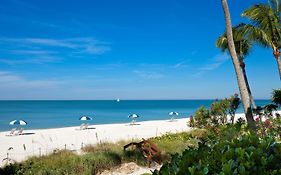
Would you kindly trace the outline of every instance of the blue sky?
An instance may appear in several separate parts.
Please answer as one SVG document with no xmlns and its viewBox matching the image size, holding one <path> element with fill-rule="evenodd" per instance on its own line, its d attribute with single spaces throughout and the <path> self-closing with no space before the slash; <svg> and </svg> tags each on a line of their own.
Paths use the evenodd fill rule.
<svg viewBox="0 0 281 175">
<path fill-rule="evenodd" d="M 238 91 L 234 70 L 229 56 L 220 52 L 215 46 L 215 41 L 220 34 L 224 32 L 225 26 L 220 0 L 193 1 L 179 0 L 118 0 L 104 0 L 100 1 L 82 0 L 78 1 L 54 0 L 43 1 L 31 0 L 1 0 L 0 12 L 0 99 L 152 99 L 209 99 L 226 97 Z M 272 89 L 280 87 L 276 62 L 273 58 L 270 49 L 265 49 L 255 46 L 246 60 L 246 67 L 251 87 L 255 98 L 269 98 Z M 233 25 L 247 20 L 240 17 L 242 11 L 253 4 L 268 1 L 248 0 L 229 0 Z"/>
</svg>

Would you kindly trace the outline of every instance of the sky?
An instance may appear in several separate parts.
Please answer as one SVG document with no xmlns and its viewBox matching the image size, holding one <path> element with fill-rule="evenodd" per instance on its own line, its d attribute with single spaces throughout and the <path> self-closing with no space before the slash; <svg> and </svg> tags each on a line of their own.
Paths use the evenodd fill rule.
<svg viewBox="0 0 281 175">
<path fill-rule="evenodd" d="M 64 0 L 50 0 L 46 1 L 30 0 L 2 0 L 0 7 L 0 100 L 34 100 L 38 99 L 57 100 L 83 100 L 124 99 L 211 99 L 227 97 L 239 91 L 231 59 L 227 53 L 222 53 L 215 45 L 216 40 L 225 30 L 225 23 L 220 0 L 189 1 L 185 0 L 83 0 L 76 1 Z M 260 47 L 255 45 L 246 59 L 246 70 L 254 98 L 259 99 L 270 99 L 272 89 L 280 88 L 280 82 L 277 69 L 277 65 L 270 49 Z M 240 16 L 243 11 L 252 5 L 258 3 L 267 3 L 267 0 L 228 0 L 233 25 L 248 21 Z"/>
</svg>

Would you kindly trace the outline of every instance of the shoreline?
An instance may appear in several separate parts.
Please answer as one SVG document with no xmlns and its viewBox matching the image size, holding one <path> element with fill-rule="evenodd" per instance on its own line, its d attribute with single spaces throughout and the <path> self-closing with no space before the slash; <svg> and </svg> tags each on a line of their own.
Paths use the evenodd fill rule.
<svg viewBox="0 0 281 175">
<path fill-rule="evenodd" d="M 137 122 L 134 126 L 129 123 L 110 124 L 90 125 L 88 130 L 77 130 L 79 126 L 59 128 L 23 130 L 24 135 L 10 136 L 6 135 L 11 131 L 0 132 L 1 147 L 0 150 L 0 161 L 1 159 L 0 167 L 4 166 L 8 161 L 1 161 L 6 158 L 11 159 L 8 163 L 18 162 L 25 160 L 29 157 L 47 155 L 58 149 L 67 149 L 79 153 L 84 146 L 90 144 L 96 144 L 102 142 L 115 142 L 123 140 L 130 141 L 149 138 L 162 135 L 168 133 L 174 133 L 192 130 L 187 125 L 189 118 L 182 118 L 174 121 L 164 120 L 158 120 Z"/>
<path fill-rule="evenodd" d="M 27 128 L 25 129 L 25 126 L 22 126 L 16 127 L 16 124 L 13 128 L 13 125 L 9 125 L 12 127 L 8 130 L 0 130 L 0 134 L 4 132 L 9 132 L 12 130 L 10 129 L 17 128 L 24 128 L 25 130 L 26 131 L 30 131 L 43 130 L 56 129 L 67 128 L 71 128 L 76 127 L 77 129 L 80 125 L 65 126 L 59 127 L 55 127 L 39 128 Z M 97 124 L 85 121 L 84 123 L 90 123 L 90 126 L 108 125 L 123 124 L 130 124 L 130 120 L 129 122 L 124 122 L 108 123 L 99 123 Z M 153 121 L 157 122 L 155 121 L 169 121 L 168 117 L 167 119 L 161 119 L 145 120 L 137 120 L 137 123 L 148 122 Z M 190 116 L 188 117 L 178 117 L 174 120 L 186 119 L 189 119 L 190 117 Z M 81 120 L 81 124 L 83 123 Z"/>
</svg>

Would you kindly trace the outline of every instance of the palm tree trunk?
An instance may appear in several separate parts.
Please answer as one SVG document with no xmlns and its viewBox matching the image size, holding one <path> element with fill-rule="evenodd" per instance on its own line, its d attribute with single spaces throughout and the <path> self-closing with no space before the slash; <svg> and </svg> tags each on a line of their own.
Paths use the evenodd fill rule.
<svg viewBox="0 0 281 175">
<path fill-rule="evenodd" d="M 281 81 L 281 63 L 280 56 L 276 56 L 278 57 L 275 57 L 278 65 L 278 67 L 280 79 Z"/>
<path fill-rule="evenodd" d="M 235 48 L 233 38 L 231 22 L 229 10 L 228 5 L 226 0 L 221 0 L 224 12 L 225 19 L 226 23 L 226 30 L 228 42 L 229 49 L 234 67 L 238 84 L 245 114 L 248 124 L 249 127 L 253 129 L 255 129 L 255 123 L 253 117 L 252 111 L 249 98 L 249 95 L 245 81 L 243 77 L 243 75 L 240 68 L 239 62 Z"/>
<path fill-rule="evenodd" d="M 279 74 L 280 79 L 281 81 L 281 65 L 280 54 L 281 56 L 280 50 L 274 45 L 276 44 L 272 44 L 273 52 L 273 54 L 277 62 Z"/>
<path fill-rule="evenodd" d="M 256 109 L 257 107 L 254 100 L 251 92 L 250 87 L 247 76 L 245 68 L 245 64 L 242 58 L 242 61 L 240 57 L 239 61 L 240 59 L 240 66 L 242 70 L 243 75 L 247 88 L 249 95 L 250 101 L 251 103 L 253 108 Z"/>
</svg>

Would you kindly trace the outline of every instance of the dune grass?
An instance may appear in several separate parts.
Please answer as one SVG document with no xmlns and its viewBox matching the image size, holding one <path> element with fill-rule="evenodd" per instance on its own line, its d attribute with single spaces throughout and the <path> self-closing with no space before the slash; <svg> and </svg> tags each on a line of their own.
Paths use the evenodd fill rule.
<svg viewBox="0 0 281 175">
<path fill-rule="evenodd" d="M 123 151 L 123 146 L 131 141 L 121 141 L 116 143 L 100 143 L 96 145 L 86 145 L 83 149 L 80 155 L 67 150 L 63 150 L 53 154 L 46 156 L 36 157 L 32 157 L 25 161 L 18 163 L 8 165 L 0 169 L 0 174 L 18 174 L 29 175 L 33 174 L 40 175 L 60 175 L 65 174 L 69 175 L 84 174 L 95 174 L 104 170 L 113 168 L 119 166 L 123 163 L 128 162 L 134 162 L 142 166 L 146 166 L 147 162 L 140 152 L 133 150 Z M 159 137 L 151 138 L 152 142 L 154 142 L 161 150 L 169 155 L 171 154 L 184 152 L 182 151 L 191 147 L 196 147 L 198 143 L 197 137 L 201 137 L 205 132 L 206 130 L 198 129 L 188 132 L 184 132 L 176 134 L 167 134 Z"/>
</svg>

